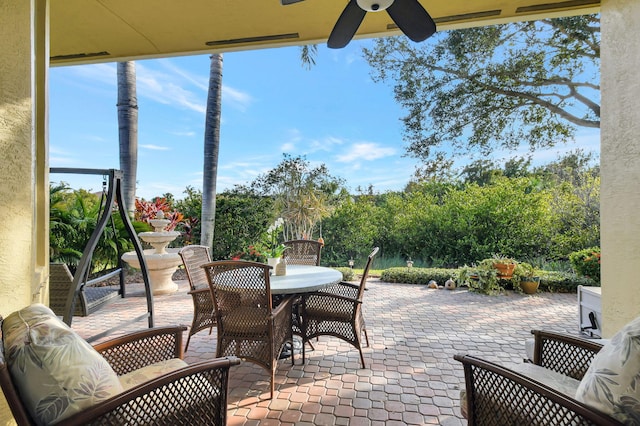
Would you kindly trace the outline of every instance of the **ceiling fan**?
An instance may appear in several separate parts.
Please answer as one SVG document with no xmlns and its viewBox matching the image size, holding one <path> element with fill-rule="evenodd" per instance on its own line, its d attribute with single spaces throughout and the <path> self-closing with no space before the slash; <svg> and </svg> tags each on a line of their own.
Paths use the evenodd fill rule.
<svg viewBox="0 0 640 426">
<path fill-rule="evenodd" d="M 385 10 L 403 33 L 413 41 L 418 42 L 425 40 L 436 32 L 436 24 L 428 13 L 417 0 L 350 0 L 338 19 L 329 37 L 327 44 L 329 48 L 341 48 L 346 46 L 356 33 L 367 12 L 377 12 Z M 281 0 L 282 5 L 297 3 L 304 0 Z"/>
</svg>

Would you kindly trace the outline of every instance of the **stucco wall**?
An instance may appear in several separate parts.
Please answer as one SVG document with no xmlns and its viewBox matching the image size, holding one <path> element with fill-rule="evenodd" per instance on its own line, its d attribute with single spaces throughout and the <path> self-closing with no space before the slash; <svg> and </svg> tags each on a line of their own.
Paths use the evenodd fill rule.
<svg viewBox="0 0 640 426">
<path fill-rule="evenodd" d="M 2 0 L 0 4 L 0 227 L 0 315 L 4 316 L 35 301 L 46 301 L 46 295 L 43 291 L 45 282 L 48 248 L 47 227 L 48 217 L 48 178 L 46 160 L 46 85 L 42 84 L 46 79 L 47 62 L 42 59 L 48 57 L 46 26 L 48 10 L 47 0 Z M 4 399 L 0 397 L 0 425 L 15 424 Z M 36 67 L 36 57 L 40 59 Z"/>
<path fill-rule="evenodd" d="M 601 223 L 603 331 L 608 338 L 626 323 L 640 314 L 640 171 L 640 42 L 640 0 L 602 0 L 601 12 L 602 46 L 601 53 L 601 82 L 602 104 L 601 137 Z"/>
<path fill-rule="evenodd" d="M 0 86 L 2 90 L 0 102 L 0 184 L 0 209 L 2 216 L 0 223 L 0 314 L 5 316 L 12 311 L 31 302 L 31 284 L 33 276 L 34 194 L 34 160 L 35 136 L 33 131 L 32 94 L 33 79 L 31 37 L 31 12 L 30 1 L 0 1 L 0 52 Z"/>
</svg>

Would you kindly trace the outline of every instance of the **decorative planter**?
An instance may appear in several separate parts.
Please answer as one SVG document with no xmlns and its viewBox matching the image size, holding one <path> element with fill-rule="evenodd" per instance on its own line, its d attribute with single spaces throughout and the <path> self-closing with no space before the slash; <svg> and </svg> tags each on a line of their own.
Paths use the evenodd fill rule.
<svg viewBox="0 0 640 426">
<path fill-rule="evenodd" d="M 281 257 L 272 258 L 270 257 L 268 258 L 267 259 L 267 264 L 273 268 L 272 272 L 275 273 L 275 269 L 278 263 L 280 262 L 281 258 Z"/>
<path fill-rule="evenodd" d="M 498 273 L 497 271 L 498 278 L 503 279 L 511 279 L 515 268 L 515 264 L 513 263 L 501 263 L 497 262 L 493 264 L 494 268 L 497 269 Z"/>
<path fill-rule="evenodd" d="M 529 278 L 524 278 L 519 284 L 524 294 L 534 294 L 536 293 L 539 286 L 539 277 L 533 277 Z"/>
</svg>

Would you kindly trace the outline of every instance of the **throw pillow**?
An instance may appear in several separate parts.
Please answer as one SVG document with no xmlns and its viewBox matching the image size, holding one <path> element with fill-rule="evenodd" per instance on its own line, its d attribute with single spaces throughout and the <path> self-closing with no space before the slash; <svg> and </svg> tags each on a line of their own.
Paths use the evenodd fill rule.
<svg viewBox="0 0 640 426">
<path fill-rule="evenodd" d="M 576 399 L 603 412 L 608 414 L 626 424 L 633 425 L 640 425 L 640 316 L 620 330 L 601 350 L 596 356 L 579 385 L 576 395 Z"/>
<path fill-rule="evenodd" d="M 117 376 L 106 360 L 85 341 L 60 320 L 49 308 L 41 304 L 35 304 L 9 315 L 3 322 L 3 338 L 7 364 L 13 380 L 31 416 L 37 424 L 49 424 L 57 422 L 124 391 Z"/>
</svg>

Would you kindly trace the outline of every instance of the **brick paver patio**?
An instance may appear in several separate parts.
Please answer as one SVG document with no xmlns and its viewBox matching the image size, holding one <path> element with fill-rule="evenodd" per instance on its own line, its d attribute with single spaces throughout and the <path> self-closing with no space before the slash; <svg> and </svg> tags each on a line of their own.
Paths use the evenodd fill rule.
<svg viewBox="0 0 640 426">
<path fill-rule="evenodd" d="M 500 296 L 485 296 L 458 289 L 453 291 L 429 289 L 425 286 L 386 283 L 370 278 L 364 302 L 364 310 L 371 347 L 363 349 L 367 368 L 361 369 L 357 349 L 335 338 L 322 336 L 314 345 L 316 350 L 307 352 L 307 362 L 302 366 L 300 356 L 296 356 L 296 365 L 292 367 L 290 359 L 280 361 L 276 377 L 276 391 L 273 400 L 269 400 L 269 377 L 266 370 L 246 361 L 230 372 L 228 425 L 414 425 L 429 424 L 452 425 L 466 424 L 460 413 L 458 395 L 464 383 L 462 366 L 452 359 L 455 353 L 471 353 L 505 364 L 521 362 L 524 352 L 524 341 L 530 336 L 529 329 L 540 328 L 577 334 L 577 303 L 575 294 L 541 294 L 529 296 L 509 292 Z M 87 318 L 74 317 L 72 327 L 86 338 L 145 312 L 146 304 L 139 285 L 129 285 L 127 299 L 120 299 Z M 154 297 L 156 325 L 190 324 L 193 308 L 186 281 L 180 281 L 178 293 Z M 215 357 L 215 329 L 210 336 L 205 330 L 193 336 L 185 360 L 190 363 Z M 122 333 L 146 327 L 146 320 L 119 328 Z"/>
</svg>

